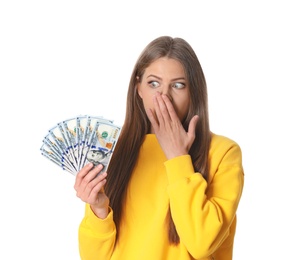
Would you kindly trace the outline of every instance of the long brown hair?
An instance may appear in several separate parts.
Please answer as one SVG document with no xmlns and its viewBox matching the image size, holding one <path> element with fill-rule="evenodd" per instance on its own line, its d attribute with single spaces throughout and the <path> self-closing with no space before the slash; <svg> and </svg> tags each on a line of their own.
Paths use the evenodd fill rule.
<svg viewBox="0 0 285 260">
<path fill-rule="evenodd" d="M 105 191 L 110 200 L 110 205 L 114 213 L 114 221 L 116 225 L 118 238 L 120 230 L 120 223 L 122 216 L 123 205 L 129 181 L 133 170 L 137 160 L 140 148 L 146 134 L 150 133 L 150 123 L 146 114 L 143 104 L 136 87 L 138 78 L 141 79 L 147 67 L 153 62 L 159 58 L 166 57 L 174 59 L 180 62 L 184 68 L 190 92 L 190 104 L 186 119 L 182 123 L 185 130 L 188 131 L 188 126 L 191 119 L 195 114 L 199 115 L 199 120 L 196 129 L 196 138 L 189 152 L 191 156 L 195 171 L 201 173 L 207 181 L 208 169 L 208 156 L 210 141 L 210 136 L 208 112 L 208 102 L 206 82 L 200 63 L 194 51 L 187 41 L 181 38 L 174 38 L 167 36 L 161 36 L 148 44 L 139 57 L 135 65 L 130 79 L 127 97 L 125 120 L 121 132 L 120 136 L 108 168 L 108 180 L 105 187 Z M 169 208 L 169 242 L 176 245 L 180 240 L 178 235 Z"/>
</svg>

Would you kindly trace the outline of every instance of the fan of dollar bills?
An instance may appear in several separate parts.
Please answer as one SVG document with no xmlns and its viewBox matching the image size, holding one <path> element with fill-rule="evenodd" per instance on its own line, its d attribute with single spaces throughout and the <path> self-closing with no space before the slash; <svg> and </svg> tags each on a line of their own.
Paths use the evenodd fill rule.
<svg viewBox="0 0 285 260">
<path fill-rule="evenodd" d="M 100 171 L 106 171 L 120 133 L 121 127 L 114 125 L 112 120 L 109 120 L 99 116 L 82 115 L 60 122 L 48 131 L 48 134 L 44 137 L 42 145 L 40 149 L 42 155 L 66 171 L 74 175 L 76 175 L 81 168 L 88 163 L 91 162 L 95 165 L 101 164 L 105 167 Z"/>
</svg>

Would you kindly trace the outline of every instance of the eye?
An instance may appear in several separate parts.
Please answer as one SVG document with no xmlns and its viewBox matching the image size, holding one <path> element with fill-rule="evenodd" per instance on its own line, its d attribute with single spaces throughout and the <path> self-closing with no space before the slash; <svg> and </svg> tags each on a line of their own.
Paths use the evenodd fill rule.
<svg viewBox="0 0 285 260">
<path fill-rule="evenodd" d="M 159 83 L 156 81 L 149 81 L 148 84 L 151 88 L 155 88 L 159 87 Z"/>
<path fill-rule="evenodd" d="M 186 87 L 185 83 L 177 82 L 176 82 L 171 86 L 174 88 L 178 89 L 182 89 Z"/>
</svg>

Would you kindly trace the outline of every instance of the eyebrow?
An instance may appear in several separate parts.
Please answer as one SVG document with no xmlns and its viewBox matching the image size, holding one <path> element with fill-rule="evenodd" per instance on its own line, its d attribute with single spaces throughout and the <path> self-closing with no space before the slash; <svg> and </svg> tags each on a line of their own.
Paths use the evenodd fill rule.
<svg viewBox="0 0 285 260">
<path fill-rule="evenodd" d="M 171 81 L 183 80 L 187 80 L 186 79 L 185 77 L 179 77 L 177 78 L 171 79 Z M 151 75 L 147 76 L 147 78 L 152 77 L 156 78 L 160 80 L 161 80 L 163 79 L 157 76 L 156 75 L 150 74 Z"/>
</svg>

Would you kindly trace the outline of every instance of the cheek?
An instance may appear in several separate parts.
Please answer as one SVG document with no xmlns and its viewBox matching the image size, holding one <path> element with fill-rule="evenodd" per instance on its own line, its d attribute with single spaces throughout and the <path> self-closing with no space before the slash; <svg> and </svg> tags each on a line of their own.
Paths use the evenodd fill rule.
<svg viewBox="0 0 285 260">
<path fill-rule="evenodd" d="M 188 112 L 190 103 L 189 104 L 189 99 L 188 97 L 182 100 L 180 99 L 177 101 L 175 102 L 174 100 L 174 105 L 176 112 L 178 116 L 181 121 L 185 118 Z"/>
<path fill-rule="evenodd" d="M 143 101 L 143 104 L 145 109 L 150 109 L 148 108 L 153 109 L 153 104 L 152 99 L 147 99 L 145 98 L 141 101 Z"/>
<path fill-rule="evenodd" d="M 149 93 L 141 93 L 140 95 L 142 99 L 144 107 L 146 108 L 144 109 L 151 108 L 152 110 L 153 106 L 153 95 L 155 94 Z"/>
</svg>

